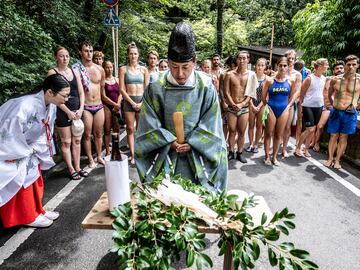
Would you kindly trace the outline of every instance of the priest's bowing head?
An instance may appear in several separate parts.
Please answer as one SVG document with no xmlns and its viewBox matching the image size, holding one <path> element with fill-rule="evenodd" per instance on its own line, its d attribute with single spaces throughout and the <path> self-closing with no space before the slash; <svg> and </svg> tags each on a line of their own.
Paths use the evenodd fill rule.
<svg viewBox="0 0 360 270">
<path fill-rule="evenodd" d="M 183 22 L 181 22 L 176 25 L 171 34 L 168 46 L 168 53 L 169 67 L 172 75 L 179 85 L 184 85 L 195 67 L 196 58 L 195 51 L 195 37 L 191 26 Z"/>
</svg>

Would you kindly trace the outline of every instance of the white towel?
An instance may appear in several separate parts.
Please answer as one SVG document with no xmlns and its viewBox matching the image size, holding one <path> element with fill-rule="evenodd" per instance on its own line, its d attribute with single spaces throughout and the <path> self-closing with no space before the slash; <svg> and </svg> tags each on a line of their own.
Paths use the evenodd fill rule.
<svg viewBox="0 0 360 270">
<path fill-rule="evenodd" d="M 251 71 L 248 71 L 248 78 L 244 96 L 248 96 L 252 98 L 256 98 L 256 90 L 258 86 L 258 81 L 255 72 Z"/>
</svg>

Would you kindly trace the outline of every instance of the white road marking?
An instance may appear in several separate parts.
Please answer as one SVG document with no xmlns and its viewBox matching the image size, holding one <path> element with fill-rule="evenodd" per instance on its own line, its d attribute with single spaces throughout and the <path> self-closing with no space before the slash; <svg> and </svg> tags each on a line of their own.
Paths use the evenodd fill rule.
<svg viewBox="0 0 360 270">
<path fill-rule="evenodd" d="M 1 247 L 0 248 L 0 266 L 4 261 L 4 260 L 10 257 L 13 253 L 36 229 L 34 228 L 22 228 L 14 235 Z"/>
<path fill-rule="evenodd" d="M 9 239 L 8 239 L 2 247 L 0 247 L 0 266 L 4 261 L 4 260 L 10 257 L 13 253 L 36 229 L 34 228 L 26 228 L 22 228 L 15 234 Z M 84 178 L 83 177 L 79 180 L 71 181 L 51 199 L 47 204 L 43 206 L 44 209 L 49 210 L 54 210 L 71 192 L 74 188 L 82 182 Z M 97 167 L 92 168 L 84 167 L 85 170 L 90 173 L 90 172 Z"/>
<path fill-rule="evenodd" d="M 10 238 L 5 243 L 0 249 L 0 267 L 4 262 L 5 260 L 11 256 L 22 243 L 26 241 L 31 234 L 37 229 L 33 228 L 24 228 L 19 229 L 19 231 Z M 47 203 L 47 204 L 42 207 L 47 210 L 53 210 L 60 205 L 63 200 L 74 190 L 74 188 L 82 182 L 84 178 L 83 177 L 79 180 L 71 181 L 51 199 Z M 87 166 L 83 169 L 89 173 L 97 167 L 91 168 Z M 127 135 L 125 131 L 120 134 L 120 141 Z"/>
<path fill-rule="evenodd" d="M 356 187 L 341 177 L 318 161 L 311 157 L 303 157 L 307 159 L 316 166 L 331 177 L 353 193 L 357 196 L 360 197 L 360 189 Z M 296 145 L 290 142 L 287 144 L 294 150 Z M 346 173 L 355 178 L 357 178 L 355 176 L 346 171 Z M 346 170 L 340 169 L 344 171 Z"/>
</svg>

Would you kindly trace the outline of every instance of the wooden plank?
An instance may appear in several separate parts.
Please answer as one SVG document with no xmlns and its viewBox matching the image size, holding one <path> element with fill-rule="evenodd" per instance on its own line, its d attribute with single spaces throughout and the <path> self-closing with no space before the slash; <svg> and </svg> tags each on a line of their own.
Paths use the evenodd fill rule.
<svg viewBox="0 0 360 270">
<path fill-rule="evenodd" d="M 111 224 L 115 219 L 109 212 L 107 192 L 104 192 L 94 206 L 90 211 L 81 224 L 82 228 L 89 229 L 113 229 Z M 220 233 L 220 231 L 217 227 L 199 226 L 199 231 L 203 233 Z M 132 206 L 134 210 L 136 201 L 132 199 Z"/>
<path fill-rule="evenodd" d="M 81 224 L 82 228 L 89 229 L 112 229 L 112 225 L 111 225 L 115 218 L 110 214 L 108 205 L 108 201 L 107 192 L 104 192 L 94 206 L 90 211 Z"/>
</svg>

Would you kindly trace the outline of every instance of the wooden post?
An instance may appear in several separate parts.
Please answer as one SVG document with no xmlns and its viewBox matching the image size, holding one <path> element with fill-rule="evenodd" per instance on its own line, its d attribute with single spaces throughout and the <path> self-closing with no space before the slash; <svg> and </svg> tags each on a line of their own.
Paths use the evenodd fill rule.
<svg viewBox="0 0 360 270">
<path fill-rule="evenodd" d="M 224 256 L 223 266 L 223 270 L 232 270 L 234 269 L 233 262 L 232 251 L 232 247 L 228 244 L 226 248 L 226 250 Z"/>
<path fill-rule="evenodd" d="M 271 66 L 272 64 L 272 60 L 273 48 L 274 32 L 274 24 L 272 24 L 272 28 L 271 39 L 270 51 L 270 55 L 269 60 Z"/>
</svg>

